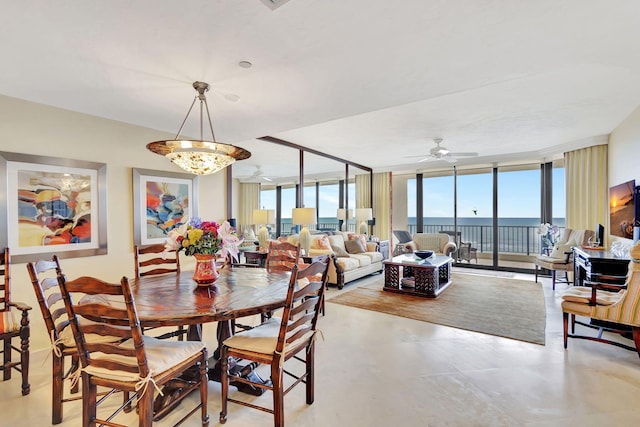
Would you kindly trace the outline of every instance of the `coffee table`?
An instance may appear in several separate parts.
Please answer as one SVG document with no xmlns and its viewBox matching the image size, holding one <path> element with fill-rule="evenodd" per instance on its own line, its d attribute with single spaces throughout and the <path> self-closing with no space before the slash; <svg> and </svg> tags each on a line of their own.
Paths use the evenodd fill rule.
<svg viewBox="0 0 640 427">
<path fill-rule="evenodd" d="M 384 261 L 384 273 L 385 277 L 383 290 L 392 292 L 401 293 L 431 298 L 435 298 L 447 288 L 451 283 L 451 270 L 452 258 L 448 256 L 433 256 L 426 260 L 420 261 L 414 254 L 405 254 L 393 257 L 390 261 Z"/>
</svg>

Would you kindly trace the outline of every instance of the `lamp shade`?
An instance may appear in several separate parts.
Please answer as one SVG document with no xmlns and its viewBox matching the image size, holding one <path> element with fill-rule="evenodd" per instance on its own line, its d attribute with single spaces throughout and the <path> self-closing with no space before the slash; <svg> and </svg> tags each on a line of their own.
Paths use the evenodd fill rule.
<svg viewBox="0 0 640 427">
<path fill-rule="evenodd" d="M 267 220 L 266 224 L 275 224 L 276 220 L 275 219 L 275 210 L 273 209 L 266 209 L 267 215 Z"/>
<path fill-rule="evenodd" d="M 316 224 L 316 208 L 294 208 L 292 211 L 292 223 L 296 225 L 305 225 Z"/>
<path fill-rule="evenodd" d="M 352 218 L 352 210 L 350 209 L 339 208 L 337 211 L 337 219 L 340 220 L 347 220 L 351 218 Z"/>
<path fill-rule="evenodd" d="M 253 224 L 267 224 L 268 216 L 267 210 L 258 209 L 254 209 L 256 210 L 253 210 Z"/>
<path fill-rule="evenodd" d="M 359 221 L 368 221 L 373 219 L 373 215 L 372 210 L 371 208 L 357 208 L 356 211 L 356 219 Z"/>
</svg>

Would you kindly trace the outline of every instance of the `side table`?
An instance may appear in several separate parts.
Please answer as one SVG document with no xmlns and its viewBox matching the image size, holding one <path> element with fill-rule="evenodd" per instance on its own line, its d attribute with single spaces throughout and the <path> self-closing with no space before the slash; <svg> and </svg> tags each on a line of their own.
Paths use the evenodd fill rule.
<svg viewBox="0 0 640 427">
<path fill-rule="evenodd" d="M 263 268 L 264 268 L 266 264 L 267 252 L 263 251 L 243 251 L 247 264 L 256 264 Z"/>
</svg>

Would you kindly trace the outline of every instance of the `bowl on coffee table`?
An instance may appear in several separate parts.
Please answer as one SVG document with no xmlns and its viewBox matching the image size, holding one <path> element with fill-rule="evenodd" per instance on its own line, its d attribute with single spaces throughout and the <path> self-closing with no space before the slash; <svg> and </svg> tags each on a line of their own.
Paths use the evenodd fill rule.
<svg viewBox="0 0 640 427">
<path fill-rule="evenodd" d="M 434 255 L 434 251 L 428 250 L 417 250 L 413 252 L 417 257 L 424 260 L 425 259 L 427 259 L 433 256 Z"/>
</svg>

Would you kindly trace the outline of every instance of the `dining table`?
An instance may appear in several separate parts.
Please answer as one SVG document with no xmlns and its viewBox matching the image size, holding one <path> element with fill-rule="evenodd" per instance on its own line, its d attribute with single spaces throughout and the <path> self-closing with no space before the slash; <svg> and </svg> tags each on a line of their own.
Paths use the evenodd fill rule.
<svg viewBox="0 0 640 427">
<path fill-rule="evenodd" d="M 227 265 L 213 284 L 206 286 L 199 285 L 192 279 L 193 271 L 183 271 L 178 274 L 173 274 L 139 277 L 132 281 L 132 291 L 141 326 L 145 328 L 173 326 L 187 326 L 187 340 L 202 340 L 202 325 L 206 323 L 217 322 L 217 331 L 218 347 L 214 353 L 218 356 L 221 343 L 233 334 L 232 325 L 234 320 L 247 316 L 271 313 L 275 310 L 284 307 L 291 273 L 285 272 L 268 272 L 263 268 L 234 268 Z M 155 402 L 155 412 L 164 414 L 170 412 L 173 394 L 179 394 L 179 384 Z M 241 366 L 239 362 L 231 365 L 233 369 L 232 375 L 257 376 L 253 371 L 254 365 Z M 241 391 L 255 395 L 263 394 L 263 389 L 232 382 Z M 209 379 L 220 381 L 220 361 L 216 360 L 213 367 L 209 367 Z"/>
</svg>

